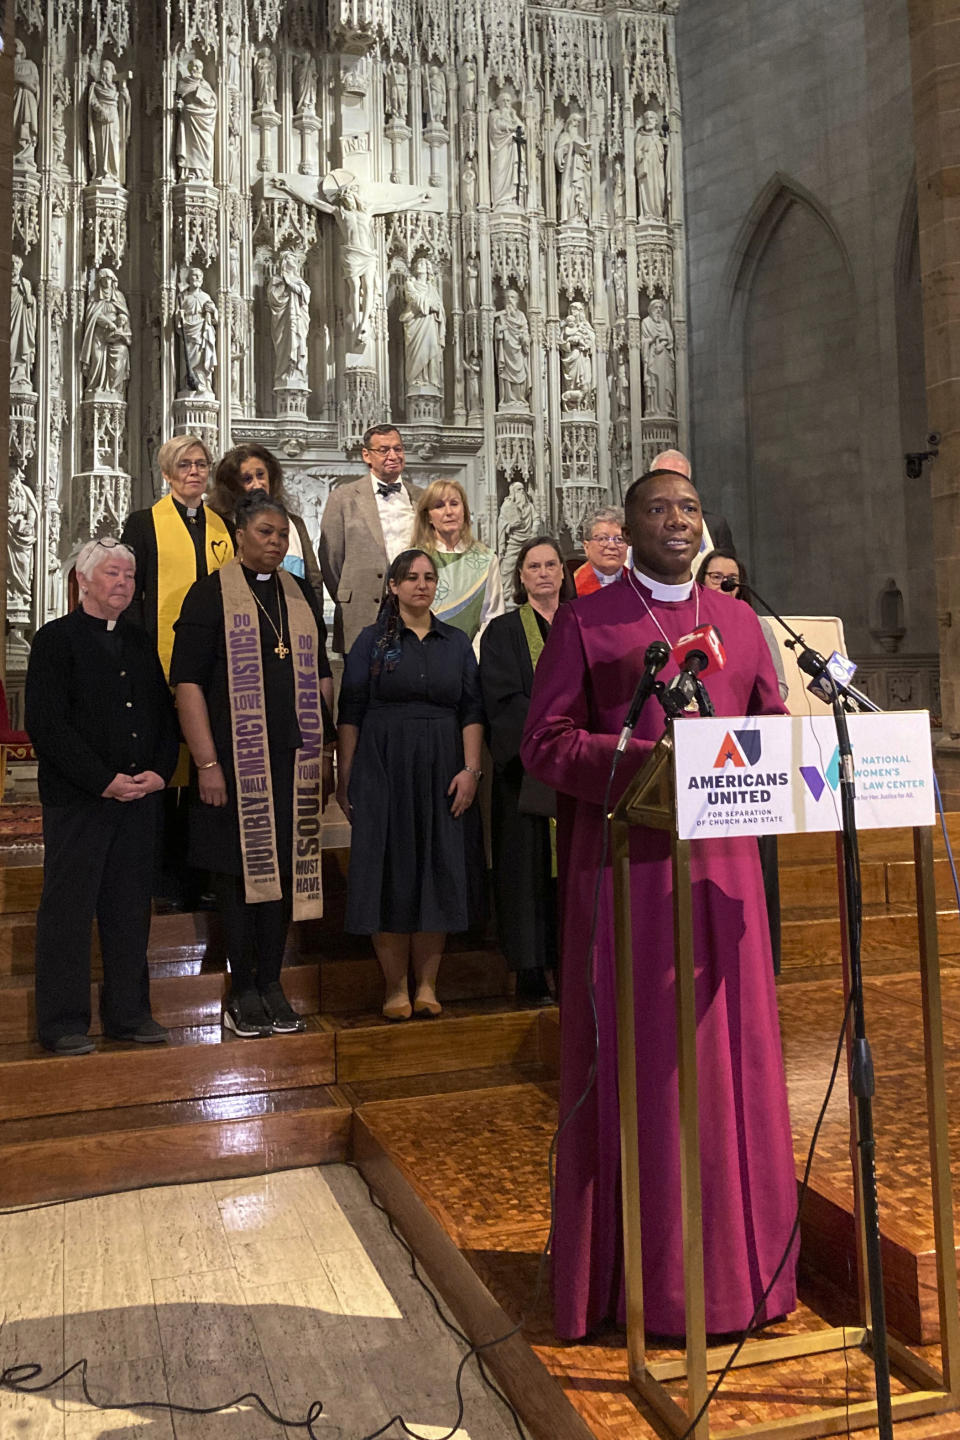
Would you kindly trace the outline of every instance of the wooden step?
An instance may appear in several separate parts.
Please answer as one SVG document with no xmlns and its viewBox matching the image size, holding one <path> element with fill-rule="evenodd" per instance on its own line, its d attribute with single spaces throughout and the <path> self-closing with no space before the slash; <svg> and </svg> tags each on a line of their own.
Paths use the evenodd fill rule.
<svg viewBox="0 0 960 1440">
<path fill-rule="evenodd" d="M 277 1091 L 229 1095 L 214 1099 L 186 1100 L 0 1123 L 0 1205 L 11 1206 L 76 1198 L 155 1184 L 241 1176 L 344 1159 L 349 1153 L 352 1116 L 350 1105 L 335 1087 L 313 1085 Z"/>
<path fill-rule="evenodd" d="M 340 1083 L 462 1070 L 467 1059 L 473 1068 L 538 1061 L 540 1057 L 539 1006 L 517 1009 L 513 1002 L 486 1006 L 484 1013 L 462 1013 L 468 1007 L 449 1006 L 437 1020 L 418 1020 L 395 1025 L 374 1016 L 358 1018 L 348 1027 L 338 1027 L 336 1034 L 337 1077 Z"/>
<path fill-rule="evenodd" d="M 78 1057 L 58 1057 L 33 1044 L 0 1047 L 0 1120 L 225 1096 L 335 1083 L 335 1037 L 312 1016 L 306 1033 L 244 1040 L 227 1034 L 218 1025 L 174 1030 L 169 1045 L 144 1046 L 131 1043 L 101 1041 L 95 1054 Z"/>
<path fill-rule="evenodd" d="M 207 973 L 188 975 L 151 975 L 151 1011 L 156 1020 L 168 1027 L 194 1027 L 218 1023 L 228 983 L 226 973 L 213 970 Z M 13 976 L 0 983 L 0 1045 L 30 1041 L 36 1033 L 33 976 Z M 293 1008 L 301 1015 L 316 1014 L 320 1008 L 318 966 L 314 963 L 284 967 L 282 974 L 284 990 Z M 102 1034 L 99 1019 L 100 984 L 95 982 L 91 986 L 91 1035 Z"/>
<path fill-rule="evenodd" d="M 840 958 L 840 921 L 834 906 L 784 910 L 781 931 L 782 966 L 784 971 L 796 966 L 838 965 Z M 919 949 L 916 910 L 907 905 L 864 905 L 862 951 L 865 961 L 894 956 L 909 966 L 913 965 Z M 938 911 L 938 937 L 941 956 L 960 955 L 960 923 L 955 908 Z"/>
</svg>

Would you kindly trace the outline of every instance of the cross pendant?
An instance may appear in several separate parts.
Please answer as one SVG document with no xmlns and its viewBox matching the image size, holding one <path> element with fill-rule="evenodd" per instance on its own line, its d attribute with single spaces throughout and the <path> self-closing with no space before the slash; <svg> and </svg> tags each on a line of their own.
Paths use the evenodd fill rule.
<svg viewBox="0 0 960 1440">
<path fill-rule="evenodd" d="M 285 658 L 289 655 L 290 651 L 281 638 L 274 651 L 281 660 Z"/>
</svg>

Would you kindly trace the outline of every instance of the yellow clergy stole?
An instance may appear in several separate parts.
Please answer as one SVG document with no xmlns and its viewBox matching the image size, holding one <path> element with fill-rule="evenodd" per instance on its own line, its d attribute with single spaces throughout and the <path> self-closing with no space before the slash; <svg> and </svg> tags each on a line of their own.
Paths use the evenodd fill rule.
<svg viewBox="0 0 960 1440">
<path fill-rule="evenodd" d="M 174 625 L 179 617 L 185 596 L 197 578 L 196 555 L 193 539 L 176 508 L 172 496 L 168 493 L 151 508 L 157 544 L 157 647 L 165 675 L 168 679 L 174 640 Z M 234 546 L 224 522 L 214 511 L 204 506 L 206 574 L 213 573 L 234 556 Z"/>
<path fill-rule="evenodd" d="M 157 646 L 165 677 L 169 680 L 174 638 L 174 626 L 179 616 L 187 592 L 197 579 L 196 551 L 193 540 L 171 497 L 168 493 L 151 508 L 157 547 Z M 217 570 L 233 557 L 234 547 L 224 521 L 211 509 L 204 507 L 205 523 L 205 557 L 207 574 Z M 171 788 L 183 787 L 189 782 L 189 750 L 181 743 L 177 768 L 169 783 Z"/>
</svg>

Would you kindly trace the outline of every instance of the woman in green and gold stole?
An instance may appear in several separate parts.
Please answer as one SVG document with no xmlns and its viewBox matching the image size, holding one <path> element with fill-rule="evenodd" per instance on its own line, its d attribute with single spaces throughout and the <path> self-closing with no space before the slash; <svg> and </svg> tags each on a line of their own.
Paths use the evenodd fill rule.
<svg viewBox="0 0 960 1440">
<path fill-rule="evenodd" d="M 437 566 L 438 582 L 433 612 L 438 619 L 466 633 L 474 648 L 475 654 L 479 655 L 479 638 L 491 620 L 504 612 L 503 590 L 498 559 L 493 551 L 472 536 L 469 504 L 463 487 L 454 480 L 439 479 L 432 482 L 418 497 L 411 546 L 429 554 Z"/>
</svg>

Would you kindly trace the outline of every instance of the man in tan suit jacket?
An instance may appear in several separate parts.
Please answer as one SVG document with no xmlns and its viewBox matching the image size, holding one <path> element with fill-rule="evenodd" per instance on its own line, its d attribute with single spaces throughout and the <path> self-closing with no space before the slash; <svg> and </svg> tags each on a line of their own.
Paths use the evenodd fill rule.
<svg viewBox="0 0 960 1440">
<path fill-rule="evenodd" d="M 358 479 L 341 481 L 331 491 L 323 513 L 318 551 L 324 583 L 335 602 L 333 649 L 345 656 L 363 628 L 376 620 L 383 594 L 387 567 L 412 541 L 415 505 L 422 490 L 401 478 L 406 459 L 402 440 L 394 425 L 382 424 L 370 428 L 363 437 L 362 457 L 370 470 Z"/>
</svg>

